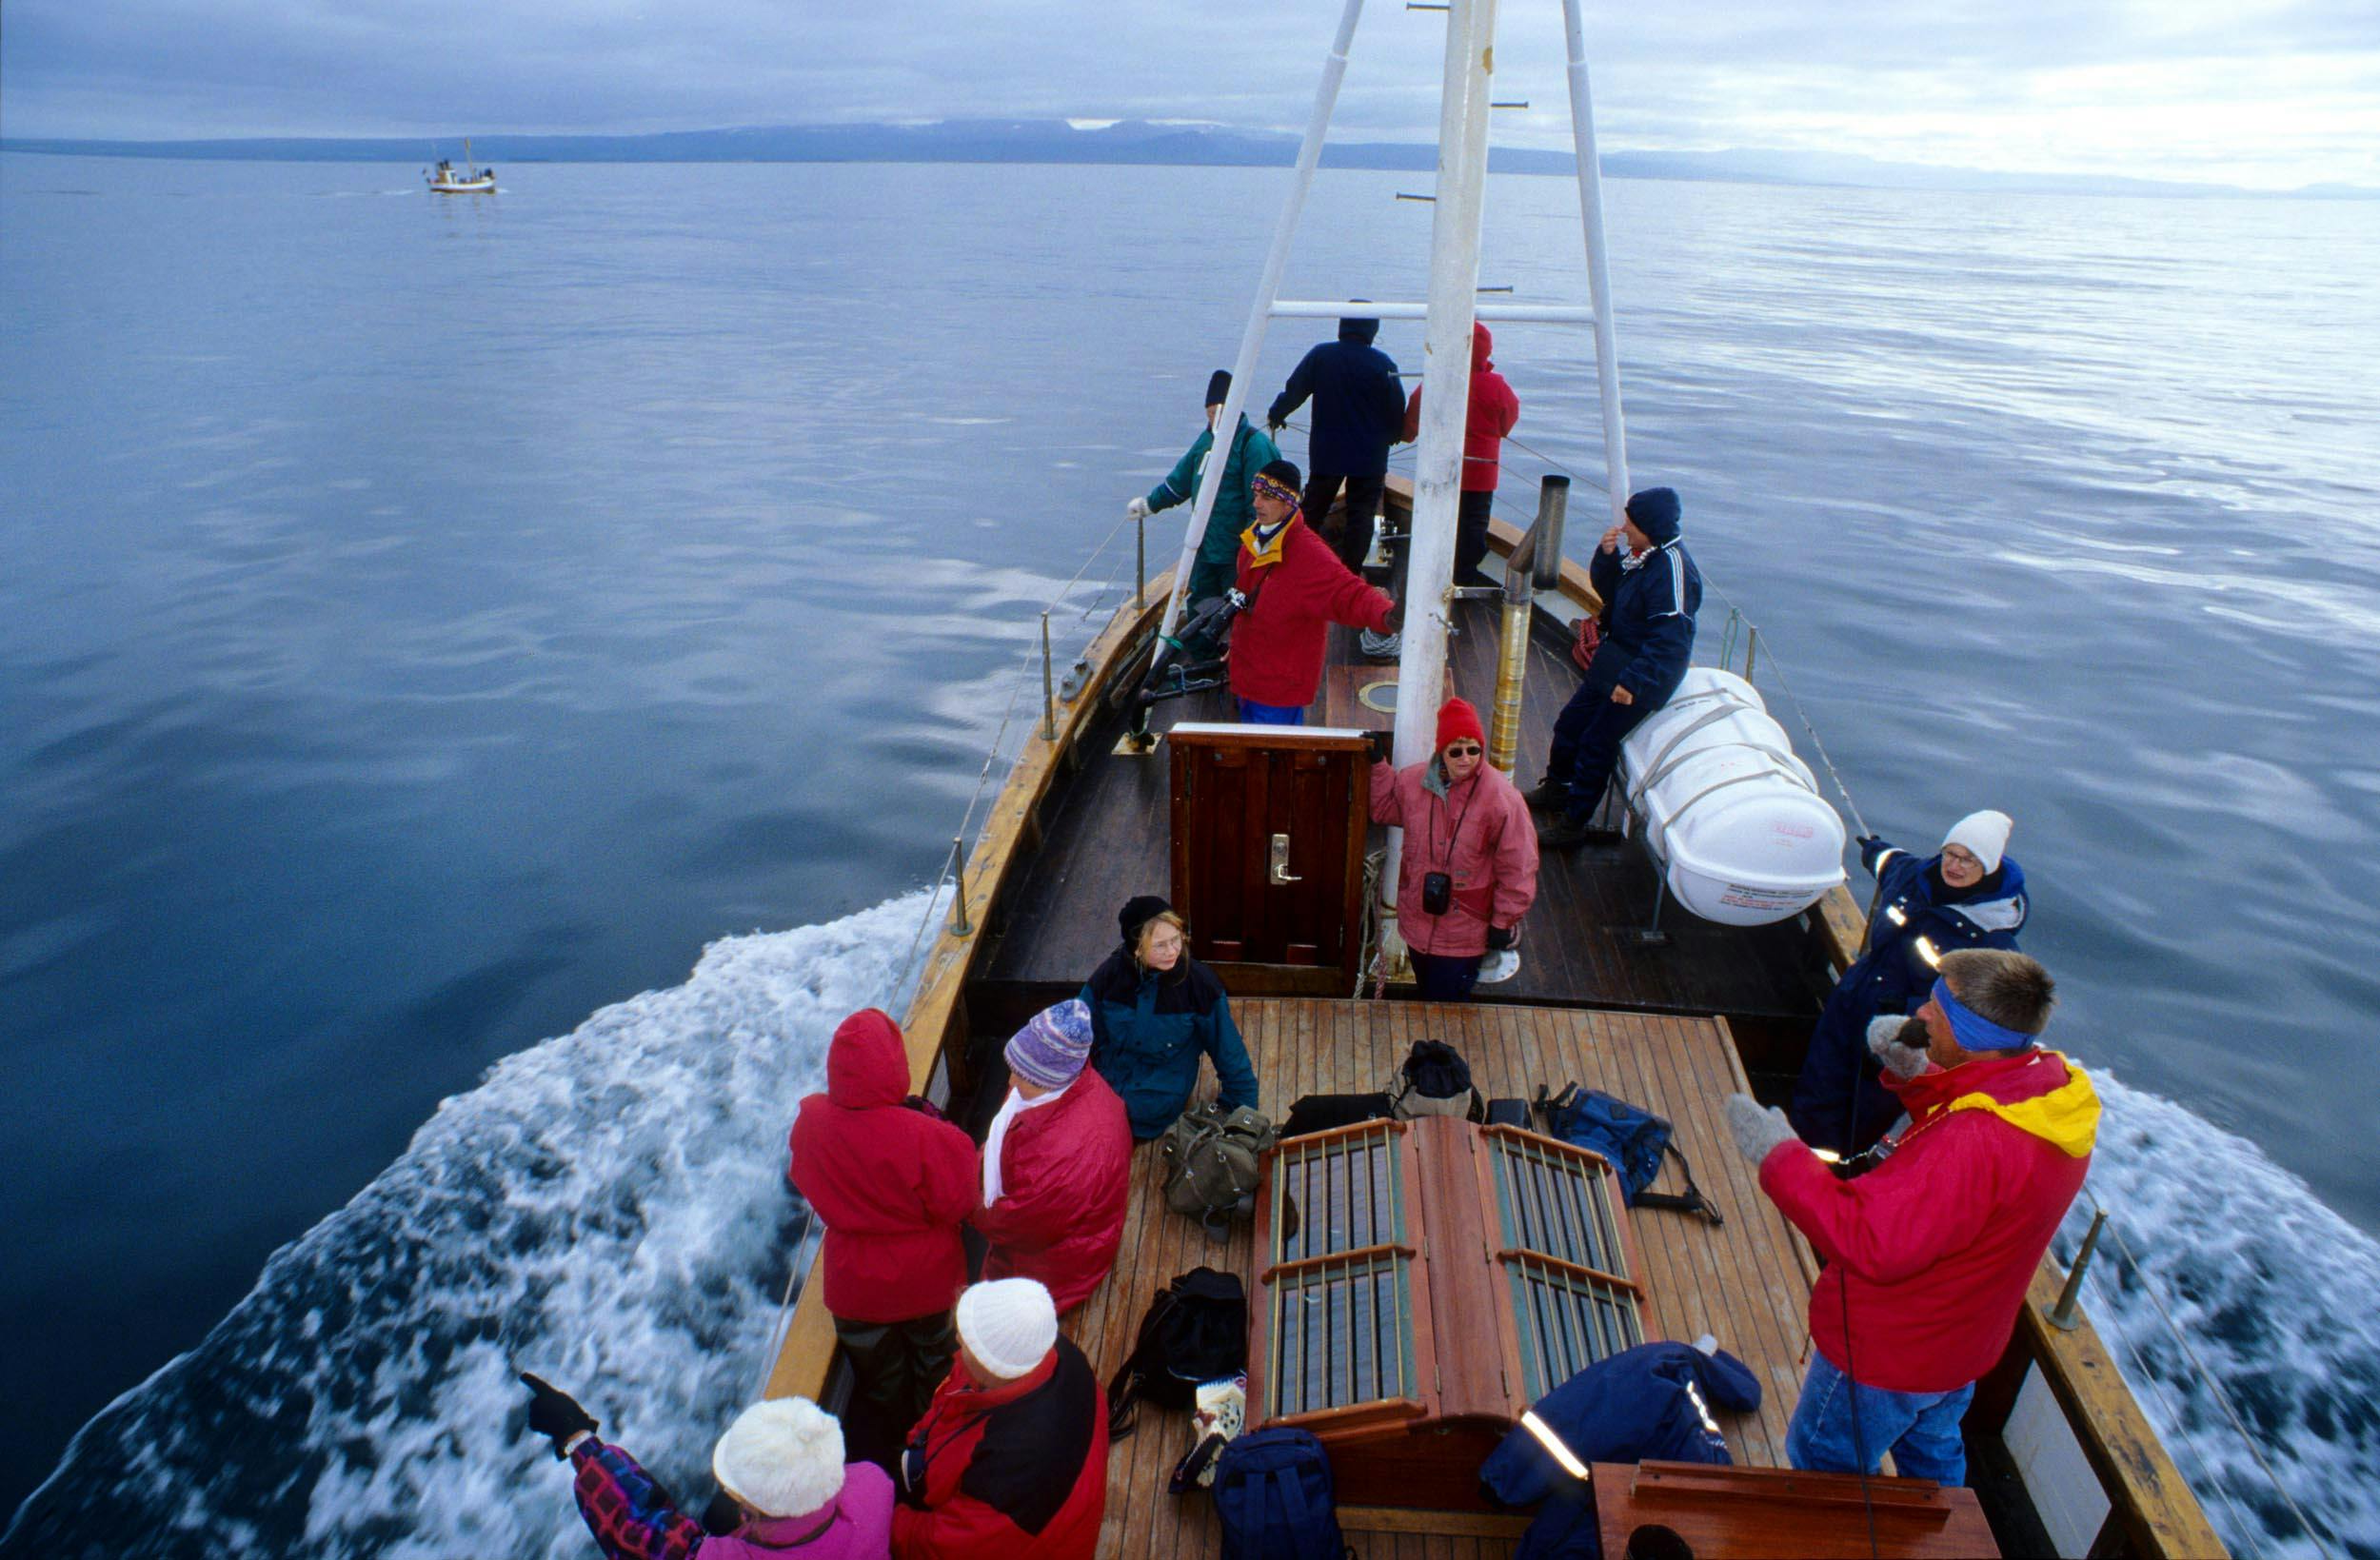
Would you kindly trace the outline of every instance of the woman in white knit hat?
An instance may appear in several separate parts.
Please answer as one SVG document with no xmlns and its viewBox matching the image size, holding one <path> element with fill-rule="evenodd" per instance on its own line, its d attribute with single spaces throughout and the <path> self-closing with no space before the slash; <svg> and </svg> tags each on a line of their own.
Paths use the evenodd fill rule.
<svg viewBox="0 0 2380 1560">
<path fill-rule="evenodd" d="M 1806 1142 L 1849 1155 L 1863 1151 L 1883 1136 L 1901 1111 L 1897 1097 L 1882 1086 L 1865 1037 L 1873 1019 L 1913 1013 L 1931 990 L 1941 956 L 1964 948 L 2015 949 L 2030 910 L 2022 869 L 2005 853 L 2013 823 L 2006 813 L 1984 809 L 1962 818 L 1947 831 L 1938 853 L 1922 859 L 1871 835 L 1859 839 L 1863 866 L 1876 877 L 1878 887 L 1866 952 L 1840 978 L 1813 1035 L 1787 1116 Z"/>
<path fill-rule="evenodd" d="M 528 1428 L 552 1439 L 556 1454 L 575 1467 L 574 1493 L 583 1517 L 608 1560 L 752 1560 L 797 1551 L 805 1560 L 888 1560 L 896 1492 L 887 1474 L 872 1462 L 844 1463 L 843 1438 L 838 1421 L 805 1397 L 764 1400 L 745 1409 L 715 1445 L 711 1466 L 723 1496 L 708 1526 L 677 1509 L 670 1495 L 623 1449 L 596 1439 L 597 1421 L 567 1394 L 526 1372 L 521 1378 L 532 1391 Z"/>
<path fill-rule="evenodd" d="M 1108 1439 L 1105 1393 L 1081 1351 L 1060 1333 L 1051 1293 L 1034 1278 L 1012 1277 L 975 1284 L 957 1302 L 960 1357 L 908 1440 L 902 1466 L 901 1504 L 894 1516 L 894 1553 L 905 1560 L 964 1555 L 988 1560 L 1090 1560 L 1096 1551 L 1103 1509 Z"/>
</svg>

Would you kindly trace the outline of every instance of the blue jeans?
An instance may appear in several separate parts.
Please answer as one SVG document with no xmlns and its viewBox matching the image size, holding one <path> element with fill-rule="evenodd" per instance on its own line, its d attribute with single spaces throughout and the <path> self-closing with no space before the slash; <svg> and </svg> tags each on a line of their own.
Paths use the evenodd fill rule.
<svg viewBox="0 0 2380 1560">
<path fill-rule="evenodd" d="M 1946 1486 L 1963 1485 L 1967 1467 L 1959 1424 L 1973 1394 L 1973 1383 L 1944 1392 L 1904 1392 L 1856 1385 L 1815 1349 L 1785 1443 L 1789 1465 L 1797 1471 L 1860 1472 L 1860 1449 L 1865 1451 L 1865 1472 L 1877 1472 L 1885 1450 L 1892 1451 L 1900 1476 L 1931 1479 Z M 1855 1398 L 1858 1417 L 1855 1443 L 1853 1406 Z"/>
<path fill-rule="evenodd" d="M 1269 724 L 1293 726 L 1304 724 L 1304 707 L 1269 705 L 1235 696 L 1239 721 L 1244 723 Z"/>
</svg>

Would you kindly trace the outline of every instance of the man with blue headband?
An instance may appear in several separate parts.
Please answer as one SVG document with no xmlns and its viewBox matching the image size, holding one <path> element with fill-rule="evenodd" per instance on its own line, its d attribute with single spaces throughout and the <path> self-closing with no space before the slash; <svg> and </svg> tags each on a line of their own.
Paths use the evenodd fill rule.
<svg viewBox="0 0 2380 1560">
<path fill-rule="evenodd" d="M 1810 1297 L 1809 1327 L 1815 1348 L 1786 1440 L 1791 1466 L 1817 1471 L 1874 1472 L 1889 1449 L 1900 1475 L 1962 1484 L 1966 1470 L 1959 1426 L 1978 1378 L 2001 1359 L 2038 1262 L 2085 1180 L 2100 1107 L 2085 1072 L 2038 1043 L 2054 1001 L 2053 982 L 2038 962 L 2013 950 L 1970 949 L 1944 955 L 1931 995 L 1912 1018 L 1878 1017 L 1867 1039 L 1907 1120 L 1864 1159 L 1872 1167 L 1848 1176 L 1800 1140 L 1782 1112 L 1735 1094 L 1726 1108 L 1738 1147 L 1758 1169 L 1761 1187 L 1828 1264 Z"/>
</svg>

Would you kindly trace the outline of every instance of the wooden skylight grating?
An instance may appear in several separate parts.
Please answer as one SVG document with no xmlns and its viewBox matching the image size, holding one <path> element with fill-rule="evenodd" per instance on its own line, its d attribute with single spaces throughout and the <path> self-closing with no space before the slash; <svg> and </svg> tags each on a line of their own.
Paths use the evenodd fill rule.
<svg viewBox="0 0 2380 1560">
<path fill-rule="evenodd" d="M 1282 1146 L 1272 1177 L 1276 1202 L 1271 1260 L 1287 1263 L 1401 1242 L 1404 1237 L 1403 1188 L 1398 1158 L 1399 1135 L 1387 1122 L 1352 1131 L 1292 1140 Z"/>
<path fill-rule="evenodd" d="M 1287 1415 L 1409 1397 L 1413 1375 L 1410 1280 L 1407 1261 L 1399 1253 L 1382 1252 L 1350 1258 L 1332 1258 L 1279 1275 L 1272 1295 L 1273 1369 L 1269 1398 L 1277 1414 Z"/>
<path fill-rule="evenodd" d="M 1645 1341 L 1637 1293 L 1596 1275 L 1543 1262 L 1525 1254 L 1507 1259 L 1514 1311 L 1518 1324 L 1526 1397 L 1537 1400 L 1585 1367 Z"/>
<path fill-rule="evenodd" d="M 1602 1160 L 1563 1145 L 1524 1135 L 1490 1133 L 1505 1246 L 1542 1254 L 1560 1262 L 1624 1279 L 1631 1277 L 1619 1232 L 1618 1195 L 1611 1172 Z"/>
</svg>

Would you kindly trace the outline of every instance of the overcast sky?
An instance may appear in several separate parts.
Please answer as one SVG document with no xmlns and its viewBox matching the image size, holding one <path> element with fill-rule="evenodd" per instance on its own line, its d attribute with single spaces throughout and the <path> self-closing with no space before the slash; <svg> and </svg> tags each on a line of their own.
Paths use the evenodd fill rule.
<svg viewBox="0 0 2380 1560">
<path fill-rule="evenodd" d="M 1167 117 L 1290 129 L 1301 128 L 1340 6 L 1334 0 L 9 0 L 0 9 L 0 133 L 21 137 L 145 138 L 636 131 L 771 124 L 982 116 Z M 2011 170 L 2098 172 L 2285 188 L 2323 180 L 2380 186 L 2380 0 L 1635 0 L 1588 6 L 1588 48 L 1606 149 L 1776 148 Z M 1335 125 L 1339 138 L 1413 140 L 1433 137 L 1444 15 L 1369 0 Z M 1568 139 L 1558 0 L 1502 0 L 1497 95 L 1529 98 L 1533 109 L 1497 116 L 1499 144 L 1556 147 Z"/>
</svg>

